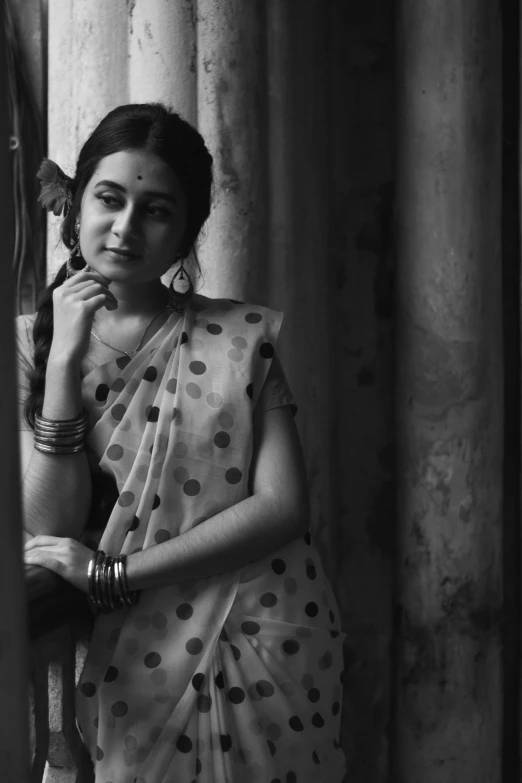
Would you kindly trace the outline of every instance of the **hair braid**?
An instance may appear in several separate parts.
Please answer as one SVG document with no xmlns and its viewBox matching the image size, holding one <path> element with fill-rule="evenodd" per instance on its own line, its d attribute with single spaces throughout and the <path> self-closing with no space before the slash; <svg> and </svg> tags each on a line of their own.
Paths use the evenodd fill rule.
<svg viewBox="0 0 522 783">
<path fill-rule="evenodd" d="M 53 336 L 53 291 L 64 282 L 66 275 L 66 265 L 64 264 L 59 270 L 54 280 L 42 293 L 37 308 L 37 313 L 33 327 L 34 355 L 34 366 L 28 374 L 30 393 L 25 403 L 24 414 L 27 422 L 34 430 L 35 422 L 35 413 L 41 412 L 44 400 L 47 363 L 51 347 Z"/>
</svg>

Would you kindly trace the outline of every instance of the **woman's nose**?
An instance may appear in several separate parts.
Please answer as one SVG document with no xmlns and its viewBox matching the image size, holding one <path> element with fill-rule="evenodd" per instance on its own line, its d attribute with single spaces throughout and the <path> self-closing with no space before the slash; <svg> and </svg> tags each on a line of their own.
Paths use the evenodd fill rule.
<svg viewBox="0 0 522 783">
<path fill-rule="evenodd" d="M 129 207 L 118 212 L 114 220 L 112 227 L 112 232 L 121 238 L 133 238 L 138 236 L 139 232 L 139 218 L 137 209 L 129 206 Z"/>
</svg>

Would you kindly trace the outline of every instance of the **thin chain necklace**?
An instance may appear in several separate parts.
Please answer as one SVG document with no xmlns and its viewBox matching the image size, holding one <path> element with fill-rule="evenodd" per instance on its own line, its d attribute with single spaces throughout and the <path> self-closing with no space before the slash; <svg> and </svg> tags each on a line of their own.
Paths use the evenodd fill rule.
<svg viewBox="0 0 522 783">
<path fill-rule="evenodd" d="M 91 335 L 101 343 L 106 346 L 112 349 L 122 353 L 128 356 L 132 355 L 139 351 L 142 346 L 143 341 L 147 332 L 149 328 L 158 316 L 166 309 L 164 305 L 153 317 L 146 327 L 136 348 L 130 351 L 126 351 L 115 347 L 106 342 L 93 331 L 95 330 L 91 330 Z"/>
</svg>

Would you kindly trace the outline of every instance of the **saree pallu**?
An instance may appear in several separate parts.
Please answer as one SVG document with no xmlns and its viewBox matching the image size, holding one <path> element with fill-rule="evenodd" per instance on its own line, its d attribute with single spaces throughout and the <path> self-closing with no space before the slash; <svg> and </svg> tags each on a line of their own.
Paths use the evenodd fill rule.
<svg viewBox="0 0 522 783">
<path fill-rule="evenodd" d="M 278 783 L 341 783 L 345 760 L 338 743 L 340 716 L 343 637 L 336 602 L 309 534 L 262 558 L 230 573 L 143 591 L 138 605 L 96 617 L 89 650 L 76 693 L 77 725 L 95 766 L 96 783 Z M 126 356 L 98 367 L 83 379 L 82 392 L 92 425 L 87 439 L 92 468 L 112 478 L 119 493 L 98 545 L 108 554 L 129 554 L 167 541 L 247 497 L 252 445 L 252 415 L 273 357 L 282 315 L 266 308 L 199 296 L 175 325 L 171 317 L 145 347 L 131 359 Z"/>
</svg>

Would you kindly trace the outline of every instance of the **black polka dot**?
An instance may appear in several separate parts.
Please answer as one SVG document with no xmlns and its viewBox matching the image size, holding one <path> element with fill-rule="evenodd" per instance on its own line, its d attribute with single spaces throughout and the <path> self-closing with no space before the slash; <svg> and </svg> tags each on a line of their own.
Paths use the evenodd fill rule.
<svg viewBox="0 0 522 783">
<path fill-rule="evenodd" d="M 266 359 L 270 359 L 273 357 L 274 353 L 274 349 L 272 345 L 270 343 L 266 342 L 261 345 L 260 350 L 260 354 L 262 358 Z"/>
<path fill-rule="evenodd" d="M 309 690 L 307 695 L 309 700 L 313 703 L 316 703 L 320 698 L 320 692 L 317 688 L 313 688 Z"/>
<path fill-rule="evenodd" d="M 168 540 L 170 540 L 171 536 L 170 532 L 168 530 L 164 529 L 160 529 L 155 533 L 154 537 L 155 543 L 158 544 L 162 543 Z"/>
<path fill-rule="evenodd" d="M 318 661 L 318 665 L 321 670 L 329 669 L 332 665 L 333 660 L 332 655 L 328 650 Z"/>
<path fill-rule="evenodd" d="M 204 673 L 198 672 L 193 676 L 192 680 L 192 684 L 195 690 L 199 691 L 204 681 L 205 677 Z"/>
<path fill-rule="evenodd" d="M 314 602 L 310 602 L 306 604 L 305 609 L 306 614 L 310 617 L 314 617 L 317 615 L 318 611 L 318 607 L 316 603 Z"/>
<path fill-rule="evenodd" d="M 285 572 L 286 568 L 286 563 L 281 559 L 277 558 L 272 561 L 271 566 L 273 571 L 277 574 L 281 574 Z"/>
<path fill-rule="evenodd" d="M 307 532 L 304 537 L 304 540 L 307 545 L 311 545 L 311 536 L 310 532 Z"/>
<path fill-rule="evenodd" d="M 135 499 L 134 493 L 130 491 L 125 491 L 120 494 L 118 500 L 118 504 L 122 507 L 126 507 L 131 506 Z"/>
<path fill-rule="evenodd" d="M 209 333 L 213 335 L 217 335 L 221 333 L 223 328 L 219 325 L 210 323 L 212 324 L 208 324 L 206 328 Z"/>
<path fill-rule="evenodd" d="M 332 623 L 335 623 L 335 616 L 332 610 L 329 610 L 329 618 Z"/>
<path fill-rule="evenodd" d="M 179 619 L 186 620 L 190 619 L 193 613 L 193 606 L 189 603 L 182 603 L 176 608 L 176 613 Z"/>
<path fill-rule="evenodd" d="M 196 760 L 196 766 L 195 768 L 196 776 L 199 775 L 202 769 L 202 764 L 200 759 L 198 757 Z"/>
<path fill-rule="evenodd" d="M 232 644 L 230 646 L 234 657 L 237 662 L 241 657 L 241 653 L 238 647 Z"/>
<path fill-rule="evenodd" d="M 246 621 L 241 624 L 241 628 L 243 632 L 248 635 L 253 635 L 259 633 L 260 627 L 258 623 L 253 621 Z"/>
<path fill-rule="evenodd" d="M 274 693 L 274 687 L 269 681 L 265 680 L 259 680 L 256 684 L 256 688 L 259 694 L 264 697 L 271 697 Z"/>
<path fill-rule="evenodd" d="M 127 714 L 128 710 L 128 705 L 123 701 L 118 701 L 112 705 L 111 709 L 111 713 L 116 717 L 123 717 Z"/>
<path fill-rule="evenodd" d="M 113 419 L 117 421 L 121 421 L 126 413 L 126 409 L 125 405 L 121 404 L 115 404 L 111 409 L 111 415 Z"/>
<path fill-rule="evenodd" d="M 324 720 L 321 715 L 317 711 L 312 717 L 312 723 L 315 727 L 320 728 L 324 726 Z"/>
<path fill-rule="evenodd" d="M 285 653 L 289 655 L 293 655 L 299 652 L 300 646 L 298 642 L 294 639 L 285 640 L 282 644 L 282 648 Z"/>
<path fill-rule="evenodd" d="M 314 580 L 315 579 L 317 575 L 315 565 L 312 563 L 307 565 L 306 570 L 307 577 L 312 580 Z"/>
<path fill-rule="evenodd" d="M 192 748 L 192 742 L 187 735 L 182 734 L 178 738 L 176 745 L 177 749 L 181 752 L 186 753 L 190 752 Z"/>
<path fill-rule="evenodd" d="M 107 398 L 110 389 L 107 384 L 100 384 L 96 389 L 95 393 L 95 397 L 97 401 L 101 402 L 105 402 Z"/>
<path fill-rule="evenodd" d="M 204 694 L 200 694 L 197 698 L 197 704 L 196 702 L 197 710 L 201 713 L 207 713 L 210 711 L 212 704 L 212 700 L 210 695 Z"/>
<path fill-rule="evenodd" d="M 259 313 L 251 312 L 253 313 L 249 313 L 245 316 L 245 320 L 249 323 L 254 324 L 260 322 L 262 319 L 262 315 Z"/>
<path fill-rule="evenodd" d="M 289 723 L 290 727 L 295 731 L 303 731 L 304 727 L 301 721 L 297 716 L 294 716 L 290 718 Z"/>
<path fill-rule="evenodd" d="M 227 432 L 221 431 L 216 433 L 214 437 L 214 442 L 217 447 L 223 449 L 228 447 L 230 443 L 230 436 Z"/>
<path fill-rule="evenodd" d="M 255 682 L 248 687 L 248 695 L 251 701 L 256 702 L 260 701 L 262 700 L 262 696 L 257 690 Z"/>
<path fill-rule="evenodd" d="M 216 675 L 215 679 L 215 683 L 216 685 L 219 689 L 223 689 L 225 685 L 224 680 L 223 672 L 221 671 Z"/>
<path fill-rule="evenodd" d="M 340 703 L 336 701 L 336 702 L 333 703 L 332 708 L 332 714 L 335 716 L 339 714 L 340 708 Z"/>
<path fill-rule="evenodd" d="M 109 666 L 105 675 L 104 680 L 106 682 L 112 682 L 118 677 L 118 673 L 119 673 L 117 668 L 111 665 L 112 666 Z"/>
<path fill-rule="evenodd" d="M 230 735 L 228 734 L 221 734 L 220 736 L 220 740 L 221 748 L 222 752 L 227 752 L 231 749 L 232 745 L 232 739 Z"/>
<path fill-rule="evenodd" d="M 156 668 L 161 662 L 161 655 L 156 652 L 151 652 L 146 655 L 144 659 L 144 663 L 147 668 Z"/>
<path fill-rule="evenodd" d="M 267 740 L 267 744 L 269 749 L 272 756 L 274 756 L 276 752 L 276 747 L 274 743 L 270 740 Z"/>
<path fill-rule="evenodd" d="M 157 509 L 160 505 L 161 501 L 159 496 L 156 494 L 155 494 L 153 502 L 152 509 L 153 510 Z"/>
<path fill-rule="evenodd" d="M 263 607 L 269 608 L 275 606 L 277 602 L 277 598 L 275 594 L 271 593 L 265 593 L 260 597 L 260 602 Z"/>
<path fill-rule="evenodd" d="M 188 336 L 186 332 L 183 332 L 180 339 L 180 345 L 182 345 L 188 342 Z"/>
<path fill-rule="evenodd" d="M 100 761 L 104 758 L 104 754 L 102 750 L 99 746 L 97 746 L 96 751 L 96 757 L 98 761 Z"/>
<path fill-rule="evenodd" d="M 246 390 L 247 396 L 251 399 L 253 399 L 253 384 L 251 383 L 247 385 Z"/>
<path fill-rule="evenodd" d="M 87 697 L 91 697 L 95 695 L 96 691 L 96 687 L 94 683 L 90 682 L 84 682 L 81 686 L 80 690 L 83 695 Z"/>
<path fill-rule="evenodd" d="M 201 485 L 197 480 L 193 479 L 189 479 L 184 483 L 183 488 L 184 493 L 188 496 L 195 496 L 199 493 L 201 489 Z"/>
<path fill-rule="evenodd" d="M 156 367 L 152 366 L 149 366 L 146 370 L 143 376 L 143 380 L 150 382 L 154 382 L 156 380 L 157 376 L 157 371 Z"/>
<path fill-rule="evenodd" d="M 123 369 L 130 363 L 131 359 L 132 358 L 126 355 L 125 355 L 121 357 L 119 357 L 116 361 L 116 363 L 119 369 Z"/>
<path fill-rule="evenodd" d="M 146 418 L 148 422 L 154 423 L 158 421 L 159 415 L 159 406 L 152 406 L 148 405 L 146 409 Z"/>
<path fill-rule="evenodd" d="M 207 368 L 203 362 L 199 361 L 192 361 L 189 365 L 189 369 L 193 374 L 197 375 L 201 375 L 205 373 Z"/>
<path fill-rule="evenodd" d="M 314 749 L 312 756 L 312 759 L 315 764 L 320 764 L 320 761 L 317 753 Z"/>
<path fill-rule="evenodd" d="M 231 468 L 226 472 L 225 477 L 226 481 L 230 484 L 236 484 L 240 482 L 242 478 L 242 472 L 237 468 Z"/>
<path fill-rule="evenodd" d="M 132 532 L 136 530 L 139 526 L 140 522 L 139 517 L 135 515 L 127 532 Z"/>
<path fill-rule="evenodd" d="M 343 684 L 344 684 L 345 680 L 345 672 L 343 669 L 340 673 L 340 683 Z"/>
<path fill-rule="evenodd" d="M 289 771 L 286 776 L 285 783 L 297 783 L 297 777 L 295 772 L 291 771 Z"/>
<path fill-rule="evenodd" d="M 330 633 L 331 638 L 336 638 L 339 636 L 339 632 L 335 630 L 331 630 Z"/>
<path fill-rule="evenodd" d="M 234 704 L 239 704 L 243 702 L 245 698 L 245 694 L 242 688 L 238 687 L 231 687 L 228 692 L 228 700 Z"/>
<path fill-rule="evenodd" d="M 229 641 L 229 637 L 227 632 L 225 628 L 223 627 L 220 633 L 219 640 L 222 641 L 227 642 Z"/>
<path fill-rule="evenodd" d="M 186 649 L 189 654 L 196 655 L 202 651 L 203 647 L 203 642 L 199 638 L 195 637 L 188 640 L 185 646 Z"/>
</svg>

